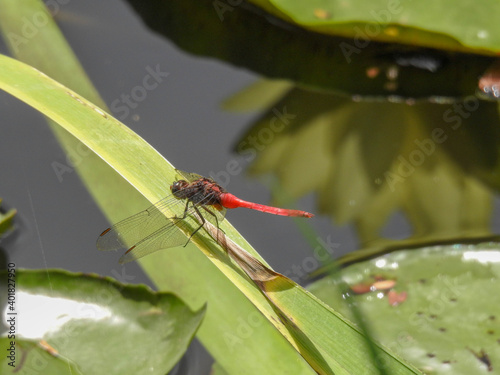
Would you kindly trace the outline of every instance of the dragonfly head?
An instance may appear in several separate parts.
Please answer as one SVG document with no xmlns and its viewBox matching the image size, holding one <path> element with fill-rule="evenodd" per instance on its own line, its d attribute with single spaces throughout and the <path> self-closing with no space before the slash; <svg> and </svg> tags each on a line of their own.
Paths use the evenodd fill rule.
<svg viewBox="0 0 500 375">
<path fill-rule="evenodd" d="M 185 189 L 189 184 L 187 181 L 183 180 L 178 180 L 173 183 L 170 187 L 172 194 L 176 197 L 181 199 L 186 198 Z"/>
</svg>

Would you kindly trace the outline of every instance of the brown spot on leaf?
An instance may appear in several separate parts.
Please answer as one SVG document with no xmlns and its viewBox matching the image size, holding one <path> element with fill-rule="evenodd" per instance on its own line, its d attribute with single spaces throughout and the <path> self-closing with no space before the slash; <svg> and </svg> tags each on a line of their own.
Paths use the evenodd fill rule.
<svg viewBox="0 0 500 375">
<path fill-rule="evenodd" d="M 361 283 L 359 284 L 353 285 L 350 287 L 353 292 L 357 294 L 362 294 L 367 293 L 372 291 L 371 286 L 371 284 Z"/>
<path fill-rule="evenodd" d="M 404 302 L 407 298 L 407 293 L 408 292 L 404 291 L 400 293 L 395 292 L 397 291 L 391 290 L 387 295 L 389 303 L 392 306 L 396 306 Z"/>
<path fill-rule="evenodd" d="M 371 282 L 365 282 L 357 284 L 350 286 L 352 291 L 357 294 L 362 294 L 375 291 L 380 290 L 384 291 L 393 288 L 396 284 L 396 280 L 389 280 L 384 277 L 380 275 L 373 275 L 374 282 L 370 283 Z"/>
</svg>

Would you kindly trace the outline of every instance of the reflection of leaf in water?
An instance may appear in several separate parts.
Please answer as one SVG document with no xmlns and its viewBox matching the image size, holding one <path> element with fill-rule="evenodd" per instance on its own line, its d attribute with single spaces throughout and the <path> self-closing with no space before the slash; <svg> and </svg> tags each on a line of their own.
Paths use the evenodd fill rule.
<svg viewBox="0 0 500 375">
<path fill-rule="evenodd" d="M 424 103 L 356 102 L 336 95 L 309 91 L 296 87 L 289 90 L 279 101 L 273 100 L 272 108 L 262 115 L 241 139 L 235 148 L 244 155 L 256 157 L 249 170 L 253 174 L 275 173 L 289 196 L 296 198 L 311 192 L 317 192 L 319 211 L 333 217 L 339 223 L 355 222 L 362 242 L 376 240 L 391 214 L 402 209 L 412 225 L 415 235 L 461 236 L 489 234 L 492 198 L 491 193 L 484 183 L 495 184 L 494 175 L 497 167 L 498 117 L 495 104 L 471 99 L 465 107 L 462 103 L 448 104 Z M 258 91 L 271 90 L 272 81 L 252 87 L 253 97 L 259 97 Z M 234 97 L 229 108 L 242 107 Z M 464 108 L 475 109 L 465 113 Z"/>
<path fill-rule="evenodd" d="M 412 224 L 416 235 L 440 235 L 448 237 L 466 232 L 471 235 L 485 235 L 489 233 L 488 227 L 492 211 L 492 200 L 491 191 L 475 178 L 462 173 L 457 168 L 456 164 L 439 149 L 429 160 L 430 168 L 417 168 L 404 187 L 404 194 L 406 198 L 400 202 Z"/>
<path fill-rule="evenodd" d="M 295 89 L 290 92 L 267 113 L 263 115 L 241 140 L 236 148 L 240 152 L 257 151 L 259 155 L 251 168 L 251 172 L 257 174 L 267 173 L 272 171 L 278 175 L 282 184 L 286 186 L 291 195 L 300 195 L 315 190 L 317 185 L 322 185 L 328 177 L 325 173 L 317 173 L 318 169 L 325 172 L 331 170 L 331 142 L 339 137 L 343 131 L 342 127 L 331 127 L 330 113 L 343 105 L 345 99 Z M 276 112 L 289 114 L 289 118 L 284 122 L 277 117 Z M 315 168 L 310 169 L 310 160 L 314 160 Z M 340 118 L 344 116 L 342 112 L 334 112 Z M 303 174 L 298 176 L 296 172 L 300 170 Z"/>
<path fill-rule="evenodd" d="M 432 112 L 425 123 L 429 129 L 435 124 L 446 123 L 448 140 L 441 145 L 461 167 L 468 172 L 477 175 L 486 183 L 490 185 L 496 190 L 500 189 L 500 180 L 497 173 L 499 166 L 499 150 L 498 145 L 500 137 L 500 122 L 497 104 L 493 102 L 481 101 L 475 98 L 470 98 L 463 102 L 444 106 L 444 110 Z"/>
</svg>

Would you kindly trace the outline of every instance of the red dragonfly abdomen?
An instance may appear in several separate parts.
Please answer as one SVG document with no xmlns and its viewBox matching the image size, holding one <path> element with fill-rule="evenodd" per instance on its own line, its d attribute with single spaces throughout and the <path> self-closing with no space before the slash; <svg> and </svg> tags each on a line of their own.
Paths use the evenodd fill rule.
<svg viewBox="0 0 500 375">
<path fill-rule="evenodd" d="M 222 193 L 220 196 L 220 201 L 221 205 L 225 208 L 230 209 L 241 207 L 257 210 L 263 212 L 284 216 L 303 217 L 310 218 L 314 216 L 313 214 L 304 211 L 298 210 L 286 209 L 273 207 L 255 203 L 245 201 L 229 193 Z"/>
</svg>

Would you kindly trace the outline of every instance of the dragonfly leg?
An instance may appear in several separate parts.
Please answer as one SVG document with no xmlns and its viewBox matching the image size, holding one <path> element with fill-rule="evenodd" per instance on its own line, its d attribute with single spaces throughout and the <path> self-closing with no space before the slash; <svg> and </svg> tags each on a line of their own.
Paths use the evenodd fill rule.
<svg viewBox="0 0 500 375">
<path fill-rule="evenodd" d="M 225 232 L 221 229 L 219 227 L 218 218 L 216 214 L 210 210 L 208 209 L 204 206 L 201 207 L 204 209 L 206 209 L 204 210 L 215 218 L 215 221 L 217 230 L 221 232 L 225 235 Z"/>
<path fill-rule="evenodd" d="M 218 228 L 219 228 L 217 215 L 215 214 L 204 206 L 202 206 L 203 210 L 204 208 L 206 212 L 211 215 L 215 218 L 216 226 Z"/>
<path fill-rule="evenodd" d="M 193 236 L 202 228 L 205 223 L 205 219 L 201 214 L 197 206 L 193 204 L 193 207 L 200 218 L 201 218 L 202 222 L 200 226 L 190 235 L 184 247 L 188 244 Z M 185 218 L 187 210 L 187 206 L 186 204 L 186 208 L 183 219 L 184 218 Z"/>
<path fill-rule="evenodd" d="M 182 216 L 183 217 L 178 218 L 180 219 L 181 219 L 181 220 L 186 218 L 189 206 L 190 201 L 188 200 L 187 200 L 184 212 Z"/>
</svg>

